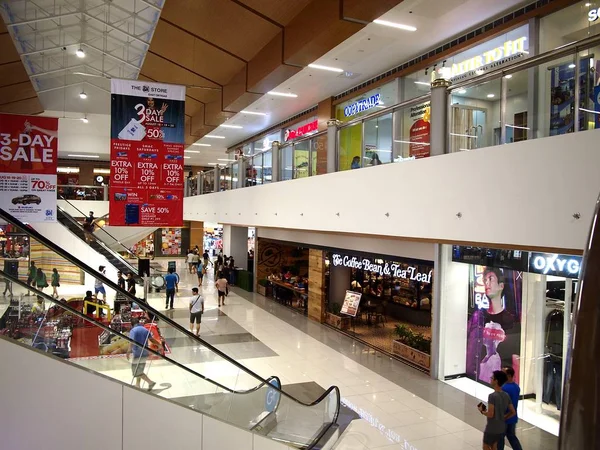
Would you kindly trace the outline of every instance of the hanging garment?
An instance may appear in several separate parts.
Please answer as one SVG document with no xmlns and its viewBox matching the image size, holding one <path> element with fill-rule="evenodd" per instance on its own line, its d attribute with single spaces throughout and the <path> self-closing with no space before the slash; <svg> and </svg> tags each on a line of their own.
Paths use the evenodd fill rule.
<svg viewBox="0 0 600 450">
<path fill-rule="evenodd" d="M 543 402 L 556 404 L 558 411 L 561 407 L 562 377 L 564 322 L 564 312 L 559 309 L 554 309 L 547 315 L 545 328 L 546 338 L 545 344 L 547 355 L 544 366 L 545 374 L 545 378 L 543 394 Z"/>
<path fill-rule="evenodd" d="M 549 404 L 553 402 L 556 404 L 558 411 L 561 407 L 562 373 L 562 362 L 557 362 L 546 358 L 545 365 L 545 377 L 543 397 L 543 402 Z"/>
</svg>

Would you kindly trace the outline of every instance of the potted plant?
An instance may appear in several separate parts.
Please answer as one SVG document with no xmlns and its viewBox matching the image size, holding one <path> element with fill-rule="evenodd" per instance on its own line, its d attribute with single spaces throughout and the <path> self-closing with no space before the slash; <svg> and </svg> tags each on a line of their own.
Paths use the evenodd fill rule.
<svg viewBox="0 0 600 450">
<path fill-rule="evenodd" d="M 271 297 L 272 295 L 272 288 L 269 284 L 268 280 L 266 279 L 260 279 L 259 281 L 258 279 L 257 291 L 259 294 L 267 297 Z"/>
<path fill-rule="evenodd" d="M 347 316 L 341 316 L 340 312 L 341 310 L 341 305 L 338 303 L 331 303 L 326 313 L 325 322 L 330 325 L 343 331 L 349 329 L 351 324 L 351 319 Z"/>
<path fill-rule="evenodd" d="M 396 355 L 422 368 L 429 370 L 430 366 L 431 339 L 420 333 L 415 333 L 412 329 L 407 326 L 402 324 L 397 324 L 394 333 L 397 338 L 393 341 L 392 352 Z"/>
</svg>

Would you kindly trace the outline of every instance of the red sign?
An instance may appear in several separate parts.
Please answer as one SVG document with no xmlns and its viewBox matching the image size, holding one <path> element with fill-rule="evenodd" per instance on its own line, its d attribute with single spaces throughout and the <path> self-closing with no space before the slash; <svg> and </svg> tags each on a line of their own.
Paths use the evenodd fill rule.
<svg viewBox="0 0 600 450">
<path fill-rule="evenodd" d="M 294 130 L 292 129 L 287 129 L 284 135 L 284 139 L 286 142 L 300 137 L 312 132 L 318 130 L 318 120 L 315 120 Z"/>
<path fill-rule="evenodd" d="M 185 87 L 179 86 L 124 80 L 112 80 L 111 167 L 110 192 L 110 225 L 173 227 L 183 226 L 184 145 L 183 134 L 185 98 Z"/>
<path fill-rule="evenodd" d="M 430 122 L 423 119 L 419 119 L 410 127 L 410 135 L 409 156 L 417 158 L 424 158 L 430 156 Z"/>
</svg>

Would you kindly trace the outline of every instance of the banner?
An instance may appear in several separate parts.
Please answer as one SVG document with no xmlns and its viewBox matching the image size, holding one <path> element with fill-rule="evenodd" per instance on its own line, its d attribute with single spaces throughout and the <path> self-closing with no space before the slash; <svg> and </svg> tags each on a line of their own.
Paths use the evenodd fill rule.
<svg viewBox="0 0 600 450">
<path fill-rule="evenodd" d="M 410 119 L 415 121 L 410 127 L 409 136 L 409 157 L 421 158 L 430 157 L 430 108 L 431 102 L 427 102 L 410 108 Z"/>
<path fill-rule="evenodd" d="M 111 79 L 111 129 L 110 224 L 114 226 L 136 226 L 179 227 L 183 225 L 184 167 L 184 127 L 185 87 L 181 86 L 139 81 Z"/>
<path fill-rule="evenodd" d="M 56 221 L 56 199 L 58 144 L 58 118 L 34 116 L 0 114 L 0 207 L 23 222 L 30 223 Z"/>
</svg>

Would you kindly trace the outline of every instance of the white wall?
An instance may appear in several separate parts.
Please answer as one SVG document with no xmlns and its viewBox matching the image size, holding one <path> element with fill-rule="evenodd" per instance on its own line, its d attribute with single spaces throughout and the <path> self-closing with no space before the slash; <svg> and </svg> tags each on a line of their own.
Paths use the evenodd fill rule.
<svg viewBox="0 0 600 450">
<path fill-rule="evenodd" d="M 292 450 L 284 445 L 203 415 L 197 412 L 62 361 L 15 344 L 2 336 L 0 340 L 0 352 L 3 358 L 3 367 L 0 373 L 0 396 L 2 400 L 0 419 L 2 434 L 2 448 L 24 450 L 54 449 L 69 450 L 155 450 L 175 449 L 180 450 Z"/>
<path fill-rule="evenodd" d="M 223 251 L 224 255 L 233 257 L 237 267 L 241 267 L 247 270 L 248 248 L 248 227 L 241 227 L 225 225 L 223 227 Z"/>
<path fill-rule="evenodd" d="M 483 243 L 490 246 L 499 245 L 564 249 L 583 249 L 589 230 L 595 203 L 600 189 L 600 152 L 597 147 L 600 130 L 534 140 L 418 160 L 342 172 L 187 198 L 184 205 L 184 219 L 201 221 L 209 218 L 217 222 L 249 226 L 348 233 L 376 236 L 391 236 L 438 241 Z M 574 213 L 582 214 L 580 221 L 573 218 Z"/>
<path fill-rule="evenodd" d="M 362 252 L 432 261 L 434 260 L 434 244 L 426 242 L 418 242 L 391 238 L 384 236 L 371 237 L 367 236 L 346 236 L 339 234 L 294 230 L 277 229 L 261 227 L 257 229 L 257 237 L 318 246 Z"/>
<path fill-rule="evenodd" d="M 88 115 L 89 122 L 86 124 L 79 120 L 72 118 L 63 118 L 63 111 L 46 111 L 43 115 L 55 117 L 60 117 L 59 121 L 58 148 L 59 157 L 66 158 L 70 154 L 86 154 L 99 155 L 105 159 L 110 155 L 110 125 L 111 117 L 107 114 L 92 114 Z"/>
</svg>

